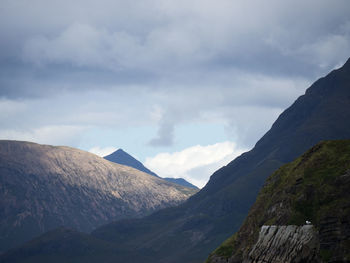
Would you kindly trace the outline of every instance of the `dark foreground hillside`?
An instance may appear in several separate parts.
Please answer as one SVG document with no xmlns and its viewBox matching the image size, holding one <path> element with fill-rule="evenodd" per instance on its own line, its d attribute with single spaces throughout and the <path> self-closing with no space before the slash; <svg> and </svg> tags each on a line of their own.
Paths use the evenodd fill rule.
<svg viewBox="0 0 350 263">
<path fill-rule="evenodd" d="M 328 141 L 318 144 L 291 163 L 284 165 L 268 178 L 256 201 L 239 231 L 227 240 L 217 249 L 212 253 L 207 262 L 211 263 L 244 262 L 283 262 L 287 263 L 316 262 L 350 262 L 350 144 L 350 140 L 341 140 L 339 141 Z M 304 227 L 306 221 L 312 222 Z"/>
</svg>

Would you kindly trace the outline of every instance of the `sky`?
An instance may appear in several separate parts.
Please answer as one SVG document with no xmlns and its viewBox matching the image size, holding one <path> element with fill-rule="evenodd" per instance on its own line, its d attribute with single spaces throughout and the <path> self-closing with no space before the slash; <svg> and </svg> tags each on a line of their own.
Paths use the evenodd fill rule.
<svg viewBox="0 0 350 263">
<path fill-rule="evenodd" d="M 23 140 L 46 144 L 73 146 L 102 156 L 121 148 L 140 160 L 150 169 L 164 177 L 182 177 L 202 188 L 213 172 L 253 146 L 270 127 L 282 111 L 292 104 L 313 82 L 344 63 L 350 55 L 350 5 L 348 0 L 285 0 L 215 0 L 150 0 L 136 1 L 104 0 L 59 0 L 0 0 L 0 139 Z"/>
</svg>

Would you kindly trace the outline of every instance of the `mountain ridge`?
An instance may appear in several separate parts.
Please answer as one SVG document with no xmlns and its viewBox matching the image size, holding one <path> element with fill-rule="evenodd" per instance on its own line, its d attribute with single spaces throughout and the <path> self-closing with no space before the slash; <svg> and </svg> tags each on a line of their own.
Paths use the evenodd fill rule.
<svg viewBox="0 0 350 263">
<path fill-rule="evenodd" d="M 158 209 L 181 203 L 194 192 L 189 188 L 175 185 L 130 167 L 112 163 L 96 155 L 72 147 L 44 145 L 28 142 L 4 140 L 0 140 L 0 209 L 1 213 L 0 240 L 0 250 L 4 250 L 36 236 L 58 226 L 65 226 L 88 232 L 100 225 L 119 219 L 146 215 Z"/>
</svg>

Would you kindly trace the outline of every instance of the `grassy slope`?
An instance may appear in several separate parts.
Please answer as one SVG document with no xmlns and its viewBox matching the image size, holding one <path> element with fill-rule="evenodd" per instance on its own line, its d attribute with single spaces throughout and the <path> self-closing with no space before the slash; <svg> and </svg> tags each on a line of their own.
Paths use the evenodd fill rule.
<svg viewBox="0 0 350 263">
<path fill-rule="evenodd" d="M 257 239 L 261 225 L 285 225 L 289 224 L 302 225 L 309 219 L 318 229 L 320 226 L 320 222 L 325 218 L 331 215 L 337 217 L 341 221 L 346 221 L 350 214 L 350 194 L 348 190 L 350 185 L 350 140 L 340 140 L 338 141 L 329 141 L 323 142 L 315 146 L 294 161 L 281 167 L 271 176 L 267 180 L 264 187 L 259 194 L 256 201 L 239 231 L 228 239 L 212 253 L 207 262 L 211 262 L 211 258 L 218 257 L 227 258 L 232 257 L 237 260 L 241 259 L 244 254 L 248 253 Z M 339 241 L 339 246 L 348 258 L 350 251 L 350 244 L 347 240 Z M 321 251 L 321 254 L 331 256 L 332 251 Z"/>
</svg>

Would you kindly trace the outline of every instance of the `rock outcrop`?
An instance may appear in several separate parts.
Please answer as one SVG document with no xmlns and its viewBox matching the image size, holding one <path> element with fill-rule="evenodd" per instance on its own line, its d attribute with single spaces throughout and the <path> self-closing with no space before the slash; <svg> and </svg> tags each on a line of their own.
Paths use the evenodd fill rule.
<svg viewBox="0 0 350 263">
<path fill-rule="evenodd" d="M 243 263 L 262 263 L 266 262 L 283 263 L 308 262 L 318 262 L 319 247 L 319 243 L 317 231 L 312 225 L 297 226 L 293 225 L 289 225 L 287 226 L 262 226 L 259 235 L 258 241 L 253 247 L 247 258 L 243 259 Z"/>
</svg>

